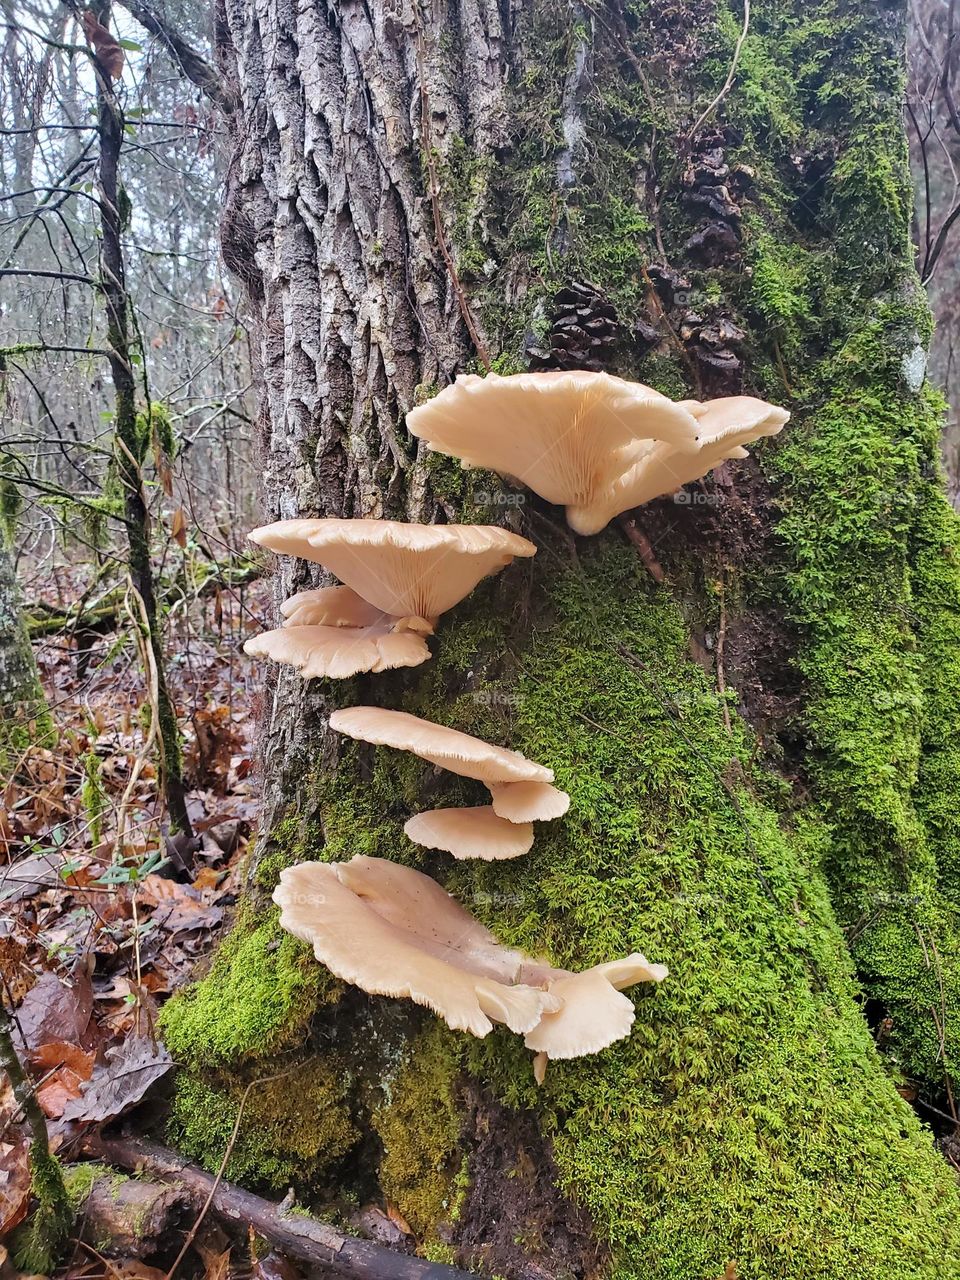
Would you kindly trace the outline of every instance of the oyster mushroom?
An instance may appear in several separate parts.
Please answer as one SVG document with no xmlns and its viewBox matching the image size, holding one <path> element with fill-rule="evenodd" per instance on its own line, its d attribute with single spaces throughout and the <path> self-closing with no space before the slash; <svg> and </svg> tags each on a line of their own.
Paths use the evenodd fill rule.
<svg viewBox="0 0 960 1280">
<path fill-rule="evenodd" d="M 329 722 L 331 729 L 363 741 L 409 751 L 444 769 L 483 782 L 491 792 L 494 813 L 516 824 L 562 816 L 569 808 L 569 796 L 553 786 L 553 770 L 529 760 L 520 753 L 492 745 L 472 736 L 403 712 L 368 706 L 359 706 L 332 712 Z"/>
<path fill-rule="evenodd" d="M 651 964 L 639 953 L 575 974 L 507 947 L 427 875 L 386 860 L 360 855 L 343 864 L 302 863 L 283 871 L 273 897 L 281 909 L 280 925 L 312 946 L 315 956 L 336 976 L 372 994 L 406 998 L 430 1008 L 454 1028 L 484 1038 L 496 1021 L 525 1036 L 525 1045 L 536 1052 L 535 1071 L 541 1081 L 549 1058 L 570 1058 L 598 1052 L 629 1034 L 635 1015 L 632 1003 L 620 990 L 641 981 L 660 982 L 667 974 L 666 966 Z"/>
<path fill-rule="evenodd" d="M 425 847 L 442 850 L 459 859 L 476 858 L 489 861 L 509 859 L 523 855 L 532 847 L 534 835 L 532 822 L 515 823 L 497 815 L 491 806 L 481 806 L 473 808 L 452 808 L 432 810 L 410 818 L 404 826 L 405 833 L 412 842 Z"/>
<path fill-rule="evenodd" d="M 683 402 L 698 422 L 697 446 L 695 452 L 679 451 L 664 443 L 648 444 L 631 466 L 590 503 L 567 507 L 567 520 L 576 532 L 587 535 L 599 532 L 617 515 L 659 497 L 674 493 L 684 485 L 701 478 L 725 459 L 748 457 L 745 446 L 762 437 L 776 435 L 790 417 L 788 411 L 753 397 L 737 396 L 702 403 Z"/>
<path fill-rule="evenodd" d="M 696 449 L 697 423 L 691 412 L 653 389 L 602 373 L 571 371 L 478 376 L 465 375 L 407 415 L 406 424 L 413 435 L 426 441 L 431 450 L 459 458 L 465 466 L 484 467 L 519 481 L 551 503 L 588 510 L 654 441 L 678 451 Z"/>
</svg>

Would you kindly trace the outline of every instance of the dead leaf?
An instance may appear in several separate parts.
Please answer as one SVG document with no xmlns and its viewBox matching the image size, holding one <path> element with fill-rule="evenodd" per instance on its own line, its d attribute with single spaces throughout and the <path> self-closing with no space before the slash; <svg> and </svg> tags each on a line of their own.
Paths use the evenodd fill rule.
<svg viewBox="0 0 960 1280">
<path fill-rule="evenodd" d="M 181 548 L 185 548 L 187 541 L 187 522 L 185 513 L 182 507 L 179 507 L 174 511 L 171 523 L 171 536 Z"/>
<path fill-rule="evenodd" d="M 31 1181 L 29 1163 L 29 1144 L 25 1141 L 10 1146 L 6 1151 L 0 1151 L 0 1237 L 6 1237 L 26 1216 L 29 1202 Z"/>
<path fill-rule="evenodd" d="M 64 1108 L 63 1119 L 89 1122 L 100 1122 L 112 1119 L 141 1101 L 149 1088 L 172 1068 L 173 1062 L 165 1047 L 160 1043 L 141 1037 L 129 1036 L 116 1047 L 107 1051 L 107 1062 L 95 1068 L 89 1081 L 85 1083 L 80 1096 Z"/>
<path fill-rule="evenodd" d="M 121 77 L 124 64 L 124 52 L 120 44 L 110 31 L 101 24 L 91 10 L 87 9 L 81 13 L 81 22 L 85 34 L 104 70 L 111 79 L 116 80 Z"/>
<path fill-rule="evenodd" d="M 60 980 L 54 973 L 43 973 L 25 997 L 17 1012 L 17 1023 L 27 1047 L 33 1049 L 52 1041 L 66 1041 L 73 1044 L 83 1044 L 93 1008 L 93 988 L 86 969 L 80 969 L 69 984 Z"/>
</svg>

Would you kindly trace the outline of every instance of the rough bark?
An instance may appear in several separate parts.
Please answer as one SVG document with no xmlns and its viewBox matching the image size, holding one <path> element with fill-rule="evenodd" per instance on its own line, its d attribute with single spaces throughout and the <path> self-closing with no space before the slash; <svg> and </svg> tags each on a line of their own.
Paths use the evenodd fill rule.
<svg viewBox="0 0 960 1280">
<path fill-rule="evenodd" d="M 956 1046 L 958 697 L 956 528 L 936 475 L 937 411 L 922 387 L 927 319 L 907 244 L 910 198 L 901 121 L 903 9 L 835 0 L 756 4 L 731 91 L 722 93 L 745 15 L 722 4 L 438 3 L 431 9 L 344 0 L 224 0 L 217 37 L 237 109 L 224 228 L 224 255 L 245 281 L 260 343 L 266 519 L 312 513 L 513 522 L 540 545 L 536 561 L 503 574 L 443 621 L 429 666 L 305 692 L 295 675 L 271 675 L 263 725 L 267 821 L 244 915 L 205 983 L 167 1008 L 166 1031 L 177 1058 L 193 1065 L 174 1110 L 176 1140 L 210 1160 L 257 1060 L 287 1055 L 301 1076 L 295 1125 L 279 1097 L 265 1098 L 234 1164 L 234 1178 L 385 1197 L 400 1209 L 428 1254 L 511 1278 L 612 1273 L 661 1280 L 706 1280 L 734 1262 L 744 1280 L 931 1280 L 960 1267 L 956 1180 L 894 1085 L 905 1073 L 926 1103 L 948 1110 Z M 468 1044 L 414 1009 L 340 989 L 277 930 L 264 899 L 287 861 L 362 852 L 403 859 L 428 870 L 509 940 L 576 968 L 636 948 L 672 968 L 657 993 L 639 992 L 632 1037 L 597 1057 L 554 1065 L 538 1090 L 525 1051 L 506 1033 Z M 500 371 L 585 358 L 679 396 L 752 391 L 789 404 L 795 416 L 782 441 L 704 484 L 588 541 L 564 534 L 558 512 L 487 477 L 415 454 L 402 414 L 479 357 L 466 315 Z M 476 792 L 406 760 L 329 741 L 323 709 L 359 701 L 402 707 L 506 743 L 551 764 L 574 802 L 520 863 L 454 867 L 404 841 L 401 820 L 436 797 L 473 803 Z M 310 567 L 281 563 L 278 598 L 306 584 Z M 666 576 L 655 583 L 637 549 L 643 544 Z"/>
</svg>

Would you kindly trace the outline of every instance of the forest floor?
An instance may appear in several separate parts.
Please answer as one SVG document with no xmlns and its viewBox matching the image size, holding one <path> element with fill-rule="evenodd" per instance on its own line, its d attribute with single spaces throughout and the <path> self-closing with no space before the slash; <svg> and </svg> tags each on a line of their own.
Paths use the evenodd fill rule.
<svg viewBox="0 0 960 1280">
<path fill-rule="evenodd" d="M 44 1113 L 52 1147 L 66 1162 L 76 1157 L 85 1136 L 120 1117 L 137 1132 L 156 1128 L 166 1078 L 175 1065 L 155 1033 L 157 1010 L 173 991 L 192 979 L 210 952 L 239 892 L 242 862 L 258 814 L 253 748 L 260 674 L 242 654 L 242 642 L 268 611 L 268 587 L 256 580 L 240 592 L 195 599 L 166 620 L 167 670 L 185 741 L 184 760 L 195 839 L 170 838 L 165 829 L 150 736 L 150 697 L 128 628 L 105 632 L 89 648 L 64 633 L 44 636 L 34 646 L 58 739 L 30 747 L 3 793 L 0 808 L 0 966 L 9 1007 L 14 1007 L 19 1048 Z M 30 1197 L 28 1131 L 8 1085 L 0 1094 L 0 1242 L 23 1217 Z M 119 1239 L 107 1246 L 80 1224 L 60 1276 L 89 1280 L 162 1280 L 156 1257 Z M 228 1240 L 212 1224 L 199 1234 L 182 1269 L 222 1280 L 234 1269 Z M 238 1271 L 265 1280 L 288 1280 L 292 1268 L 277 1255 L 245 1259 Z M 67 571 L 48 587 L 51 605 L 71 596 Z M 11 1274 L 0 1244 L 0 1276 Z M 173 1262 L 158 1248 L 164 1267 Z"/>
</svg>

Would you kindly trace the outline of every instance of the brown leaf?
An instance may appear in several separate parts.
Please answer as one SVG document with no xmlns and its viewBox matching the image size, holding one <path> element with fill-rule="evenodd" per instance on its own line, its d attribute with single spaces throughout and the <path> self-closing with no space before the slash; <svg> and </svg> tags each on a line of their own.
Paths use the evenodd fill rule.
<svg viewBox="0 0 960 1280">
<path fill-rule="evenodd" d="M 60 1040 L 48 1042 L 32 1050 L 29 1055 L 30 1065 L 41 1074 L 51 1070 L 67 1066 L 81 1080 L 88 1080 L 92 1073 L 96 1056 L 95 1052 L 89 1052 L 74 1044 Z"/>
<path fill-rule="evenodd" d="M 110 31 L 101 24 L 91 10 L 87 9 L 81 13 L 81 22 L 86 36 L 105 72 L 110 78 L 116 80 L 120 78 L 124 64 L 124 52 L 120 44 Z"/>
<path fill-rule="evenodd" d="M 129 1036 L 120 1044 L 107 1052 L 107 1062 L 95 1069 L 90 1079 L 82 1089 L 81 1096 L 68 1104 L 63 1113 L 63 1119 L 93 1122 L 102 1122 L 113 1118 L 141 1101 L 149 1088 L 172 1068 L 173 1062 L 164 1046 L 147 1038 Z"/>
<path fill-rule="evenodd" d="M 93 992 L 89 976 L 85 970 L 75 974 L 69 985 L 51 973 L 43 973 L 25 997 L 17 1013 L 17 1022 L 28 1048 L 35 1048 L 52 1041 L 66 1041 L 76 1044 L 83 1042 L 93 1008 Z"/>
<path fill-rule="evenodd" d="M 187 522 L 185 513 L 182 507 L 178 507 L 173 514 L 171 525 L 171 536 L 181 548 L 185 548 L 187 540 Z"/>
<path fill-rule="evenodd" d="M 0 1155 L 0 1238 L 6 1237 L 26 1216 L 29 1202 L 31 1180 L 29 1162 L 29 1144 L 25 1141 L 11 1147 Z"/>
</svg>

